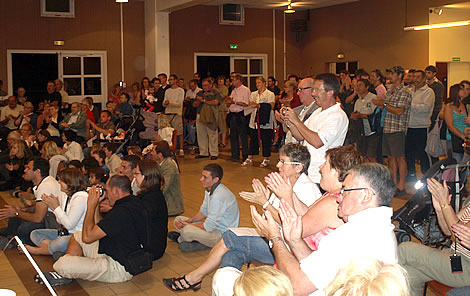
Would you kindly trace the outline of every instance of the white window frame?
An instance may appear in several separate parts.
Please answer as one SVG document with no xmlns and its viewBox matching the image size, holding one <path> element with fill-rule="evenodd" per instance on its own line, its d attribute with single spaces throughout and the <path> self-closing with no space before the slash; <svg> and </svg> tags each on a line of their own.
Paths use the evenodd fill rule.
<svg viewBox="0 0 470 296">
<path fill-rule="evenodd" d="M 7 52 L 7 75 L 9 95 L 13 95 L 12 66 L 12 54 L 21 53 L 34 54 L 32 53 L 43 54 L 57 54 L 58 60 L 58 78 L 62 80 L 64 79 L 63 70 L 63 62 L 62 58 L 66 56 L 76 57 L 101 57 L 101 85 L 102 95 L 92 95 L 93 101 L 96 103 L 100 103 L 105 104 L 108 96 L 107 77 L 107 51 L 95 51 L 91 50 L 87 51 L 63 50 L 27 50 L 9 49 Z M 80 75 L 66 75 L 65 78 L 82 77 L 82 93 L 84 93 L 84 78 L 89 77 L 99 77 L 100 75 L 92 74 L 94 75 L 86 75 L 82 74 Z M 78 96 L 69 96 L 69 101 L 72 102 L 80 101 L 87 96 L 83 95 Z M 83 59 L 81 58 L 81 70 L 83 74 Z"/>
<path fill-rule="evenodd" d="M 198 56 L 225 56 L 230 57 L 230 72 L 234 72 L 234 60 L 238 58 L 239 59 L 248 59 L 248 70 L 248 74 L 241 74 L 241 76 L 246 77 L 247 81 L 247 87 L 250 88 L 250 77 L 256 77 L 263 76 L 267 81 L 268 73 L 268 54 L 252 53 L 234 53 L 232 52 L 222 53 L 194 52 L 194 72 L 198 72 L 197 65 L 197 60 Z M 262 59 L 263 61 L 262 74 L 255 74 L 251 75 L 249 72 L 250 71 L 249 64 L 249 59 Z"/>
</svg>

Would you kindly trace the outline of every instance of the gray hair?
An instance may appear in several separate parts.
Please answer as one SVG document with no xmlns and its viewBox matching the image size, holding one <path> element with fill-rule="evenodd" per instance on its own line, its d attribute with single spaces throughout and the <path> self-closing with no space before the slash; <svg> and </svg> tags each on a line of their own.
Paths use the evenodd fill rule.
<svg viewBox="0 0 470 296">
<path fill-rule="evenodd" d="M 390 171 L 386 166 L 376 163 L 365 163 L 354 167 L 350 169 L 348 174 L 354 174 L 355 177 L 358 177 L 365 181 L 375 193 L 377 198 L 377 206 L 390 206 L 395 192 L 395 184 L 392 175 Z"/>
<path fill-rule="evenodd" d="M 108 182 L 110 188 L 112 187 L 116 187 L 120 189 L 123 193 L 132 193 L 131 184 L 131 183 L 128 177 L 123 175 L 115 175 L 111 177 Z"/>
<path fill-rule="evenodd" d="M 293 162 L 298 162 L 302 164 L 303 166 L 302 173 L 308 174 L 308 170 L 310 163 L 311 158 L 310 154 L 308 150 L 305 146 L 295 143 L 289 143 L 283 146 L 282 146 L 279 152 L 279 153 L 288 157 Z"/>
</svg>

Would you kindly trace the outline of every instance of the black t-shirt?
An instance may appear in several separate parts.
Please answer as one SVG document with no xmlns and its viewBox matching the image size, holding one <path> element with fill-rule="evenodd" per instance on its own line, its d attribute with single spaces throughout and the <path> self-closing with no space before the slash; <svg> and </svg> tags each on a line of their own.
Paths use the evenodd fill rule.
<svg viewBox="0 0 470 296">
<path fill-rule="evenodd" d="M 163 103 L 165 95 L 166 90 L 172 87 L 169 85 L 164 86 L 166 87 L 161 86 L 160 89 L 159 87 L 155 94 L 155 98 L 158 100 L 152 105 L 156 108 L 152 111 L 155 112 L 164 112 L 165 110 L 164 106 L 163 108 Z"/>
<path fill-rule="evenodd" d="M 141 200 L 144 205 L 144 207 L 148 212 L 151 223 L 150 246 L 150 250 L 153 256 L 153 260 L 156 260 L 162 257 L 165 251 L 167 245 L 168 223 L 168 212 L 165 198 L 159 186 L 152 186 L 143 193 L 138 195 L 137 198 Z"/>
<path fill-rule="evenodd" d="M 270 88 L 272 87 L 268 87 L 268 91 L 269 90 L 275 94 L 273 95 L 277 95 L 276 96 L 280 94 L 280 90 L 279 87 L 275 86 L 274 87 Z"/>
<path fill-rule="evenodd" d="M 128 196 L 116 201 L 114 206 L 98 224 L 98 225 L 107 235 L 99 240 L 99 246 L 98 253 L 107 255 L 124 266 L 128 255 L 140 249 L 140 245 L 139 240 L 146 240 L 150 226 L 145 222 L 150 220 L 142 202 L 139 199 Z"/>
<path fill-rule="evenodd" d="M 56 91 L 54 91 L 54 92 L 50 94 L 47 92 L 44 94 L 43 99 L 44 102 L 52 103 L 52 102 L 56 101 L 58 102 L 58 106 L 61 106 L 62 104 L 62 97 L 60 93 Z"/>
</svg>

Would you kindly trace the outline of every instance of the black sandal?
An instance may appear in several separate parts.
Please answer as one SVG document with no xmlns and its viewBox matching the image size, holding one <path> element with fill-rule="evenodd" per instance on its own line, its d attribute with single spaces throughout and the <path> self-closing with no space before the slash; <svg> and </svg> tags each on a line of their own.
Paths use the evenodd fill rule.
<svg viewBox="0 0 470 296">
<path fill-rule="evenodd" d="M 167 287 L 173 291 L 185 291 L 191 289 L 194 291 L 200 290 L 202 281 L 200 281 L 197 283 L 191 285 L 186 279 L 186 275 L 182 276 L 184 277 L 174 278 L 164 278 L 163 281 L 166 287 Z M 179 283 L 182 288 L 178 287 L 177 283 Z"/>
</svg>

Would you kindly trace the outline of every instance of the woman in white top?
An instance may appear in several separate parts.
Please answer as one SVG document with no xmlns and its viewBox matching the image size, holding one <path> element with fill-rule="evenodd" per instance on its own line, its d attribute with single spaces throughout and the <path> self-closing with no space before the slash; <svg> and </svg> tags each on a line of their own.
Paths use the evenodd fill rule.
<svg viewBox="0 0 470 296">
<path fill-rule="evenodd" d="M 26 247 L 31 254 L 40 255 L 52 255 L 57 252 L 64 253 L 68 245 L 69 240 L 74 232 L 82 230 L 84 217 L 86 212 L 88 194 L 86 191 L 86 183 L 85 178 L 80 169 L 72 168 L 66 168 L 58 173 L 59 181 L 63 195 L 58 197 L 58 196 L 42 194 L 42 201 L 52 210 L 56 217 L 57 222 L 62 225 L 62 229 L 38 229 L 33 231 L 30 236 L 31 240 L 37 247 L 27 245 Z"/>
<path fill-rule="evenodd" d="M 83 150 L 80 144 L 76 142 L 75 141 L 77 135 L 75 131 L 71 130 L 65 130 L 62 135 L 62 140 L 64 143 L 63 150 L 63 154 L 67 157 L 68 161 L 77 160 L 81 162 L 84 158 L 84 155 Z"/>
<path fill-rule="evenodd" d="M 57 174 L 57 172 L 64 168 L 65 168 L 65 164 L 68 162 L 67 158 L 63 155 L 62 155 L 60 150 L 57 145 L 54 141 L 48 141 L 42 146 L 41 151 L 41 158 L 47 159 L 49 162 L 50 166 L 49 175 L 54 178 L 56 178 Z"/>
<path fill-rule="evenodd" d="M 253 165 L 253 156 L 259 154 L 260 141 L 262 146 L 263 161 L 259 167 L 265 167 L 269 165 L 274 134 L 274 115 L 273 110 L 275 102 L 275 95 L 266 88 L 266 80 L 262 77 L 256 77 L 256 83 L 257 91 L 251 93 L 250 99 L 246 113 L 251 109 L 251 115 L 249 124 L 250 132 L 250 144 L 248 157 L 242 164 L 242 166 Z"/>
</svg>

